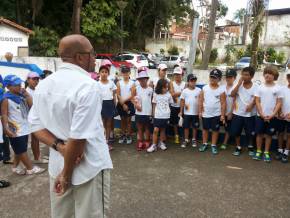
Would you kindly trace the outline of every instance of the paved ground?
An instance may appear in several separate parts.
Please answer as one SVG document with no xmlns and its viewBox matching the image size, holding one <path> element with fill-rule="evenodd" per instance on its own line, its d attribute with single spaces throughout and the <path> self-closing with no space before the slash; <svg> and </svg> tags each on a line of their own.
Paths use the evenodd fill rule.
<svg viewBox="0 0 290 218">
<path fill-rule="evenodd" d="M 252 161 L 246 154 L 240 157 L 233 157 L 230 151 L 225 151 L 213 157 L 210 152 L 200 153 L 189 148 L 183 149 L 176 146 L 170 146 L 166 152 L 159 151 L 153 154 L 147 154 L 143 152 L 138 152 L 131 146 L 125 146 L 116 145 L 112 155 L 114 166 L 112 174 L 111 212 L 109 217 L 124 218 L 130 218 L 211 217 L 290 217 L 290 164 L 284 164 L 274 161 L 270 164 Z M 22 217 L 45 218 L 50 216 L 48 188 L 48 173 L 37 176 L 13 176 L 9 167 L 1 164 L 0 169 L 0 177 L 11 180 L 12 184 L 10 188 L 0 190 L 0 217 Z"/>
</svg>

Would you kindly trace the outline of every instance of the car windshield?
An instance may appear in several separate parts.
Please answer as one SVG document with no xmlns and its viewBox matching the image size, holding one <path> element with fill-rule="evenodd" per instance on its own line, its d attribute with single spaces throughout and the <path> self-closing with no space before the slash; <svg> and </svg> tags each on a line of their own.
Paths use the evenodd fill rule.
<svg viewBox="0 0 290 218">
<path fill-rule="evenodd" d="M 113 55 L 112 60 L 118 62 L 123 61 L 123 60 L 122 56 L 114 56 Z"/>
<path fill-rule="evenodd" d="M 246 58 L 241 58 L 239 61 L 239 62 L 244 63 L 249 63 L 250 62 L 250 58 L 248 57 L 244 57 Z"/>
<path fill-rule="evenodd" d="M 179 58 L 175 56 L 172 56 L 171 59 L 173 61 L 177 60 Z"/>
<path fill-rule="evenodd" d="M 163 61 L 168 61 L 169 59 L 169 57 L 164 57 L 160 60 Z"/>
<path fill-rule="evenodd" d="M 141 55 L 140 58 L 140 60 L 147 60 L 147 58 L 143 55 Z"/>
<path fill-rule="evenodd" d="M 122 59 L 125 60 L 133 60 L 134 58 L 134 56 L 130 55 L 122 55 Z"/>
</svg>

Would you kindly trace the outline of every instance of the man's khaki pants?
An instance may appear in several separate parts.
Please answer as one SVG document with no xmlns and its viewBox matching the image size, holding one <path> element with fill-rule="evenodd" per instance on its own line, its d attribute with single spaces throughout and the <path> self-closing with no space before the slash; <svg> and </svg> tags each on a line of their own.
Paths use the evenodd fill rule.
<svg viewBox="0 0 290 218">
<path fill-rule="evenodd" d="M 80 185 L 72 186 L 61 196 L 57 196 L 55 192 L 53 192 L 54 186 L 54 179 L 50 177 L 50 188 L 51 210 L 51 217 L 54 218 L 103 218 L 107 217 L 108 210 L 109 206 L 110 184 L 110 170 L 102 170 L 99 174 L 89 181 L 85 183 Z"/>
</svg>

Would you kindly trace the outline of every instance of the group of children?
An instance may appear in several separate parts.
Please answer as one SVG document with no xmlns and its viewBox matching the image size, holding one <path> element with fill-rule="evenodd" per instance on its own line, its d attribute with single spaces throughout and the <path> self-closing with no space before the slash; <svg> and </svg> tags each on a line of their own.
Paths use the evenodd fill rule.
<svg viewBox="0 0 290 218">
<path fill-rule="evenodd" d="M 204 152 L 210 146 L 213 154 L 218 154 L 218 149 L 223 150 L 227 149 L 230 137 L 234 137 L 236 146 L 233 155 L 238 156 L 242 153 L 241 135 L 244 130 L 247 147 L 250 155 L 256 160 L 271 161 L 270 148 L 273 136 L 279 132 L 279 148 L 275 157 L 283 162 L 287 162 L 290 148 L 290 73 L 287 73 L 288 86 L 281 86 L 275 83 L 279 75 L 278 71 L 275 67 L 267 66 L 263 73 L 265 82 L 260 86 L 252 82 L 256 70 L 248 66 L 242 70 L 240 78 L 236 83 L 237 71 L 232 69 L 226 71 L 226 85 L 221 85 L 222 73 L 219 69 L 212 70 L 209 75 L 209 84 L 201 88 L 197 87 L 197 77 L 193 74 L 188 74 L 186 82 L 182 81 L 183 73 L 183 68 L 176 67 L 173 72 L 173 82 L 166 77 L 167 66 L 161 63 L 158 68 L 158 77 L 151 81 L 146 69 L 139 70 L 135 82 L 130 79 L 130 67 L 121 67 L 121 79 L 115 84 L 109 78 L 109 67 L 103 65 L 100 69 L 105 69 L 105 72 L 100 71 L 100 78 L 98 82 L 102 88 L 102 95 L 104 95 L 102 114 L 108 142 L 110 144 L 110 134 L 113 129 L 112 121 L 115 116 L 120 115 L 122 135 L 118 143 L 132 143 L 131 132 L 131 117 L 135 115 L 137 131 L 137 150 L 146 150 L 151 153 L 159 149 L 166 150 L 166 129 L 170 124 L 173 128 L 175 136 L 174 142 L 184 148 L 190 144 L 194 147 L 198 147 L 197 136 L 201 120 L 202 126 L 202 142 L 199 146 L 199 151 Z M 220 148 L 217 146 L 221 125 L 225 130 L 224 140 Z M 180 144 L 179 127 L 183 127 L 183 140 Z M 211 138 L 209 144 L 209 135 L 211 131 Z M 286 146 L 284 144 L 286 137 Z"/>
<path fill-rule="evenodd" d="M 0 141 L 1 155 L 4 164 L 13 164 L 12 171 L 19 175 L 29 175 L 42 173 L 46 170 L 35 165 L 34 166 L 27 153 L 28 141 L 30 130 L 28 119 L 28 113 L 33 101 L 33 92 L 39 81 L 40 77 L 37 73 L 32 72 L 28 74 L 27 81 L 27 89 L 22 88 L 23 81 L 18 77 L 14 75 L 8 75 L 3 79 L 1 78 L 1 93 L 0 97 L 1 103 Z M 40 159 L 40 154 L 39 143 L 36 138 L 32 137 L 31 145 L 34 157 L 34 163 L 45 163 L 49 162 Z M 10 144 L 14 152 L 13 162 L 10 161 L 9 143 Z M 8 137 L 8 141 L 6 137 Z"/>
</svg>

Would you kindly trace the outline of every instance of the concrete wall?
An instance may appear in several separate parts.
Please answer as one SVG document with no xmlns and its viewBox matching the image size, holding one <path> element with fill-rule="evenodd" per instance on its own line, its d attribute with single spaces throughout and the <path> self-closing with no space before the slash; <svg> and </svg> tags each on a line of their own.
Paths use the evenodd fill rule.
<svg viewBox="0 0 290 218">
<path fill-rule="evenodd" d="M 1 24 L 0 27 L 0 56 L 3 55 L 5 55 L 6 52 L 10 52 L 15 56 L 19 55 L 18 54 L 18 47 L 28 47 L 28 35 L 16 29 L 11 27 L 4 24 Z"/>
</svg>

